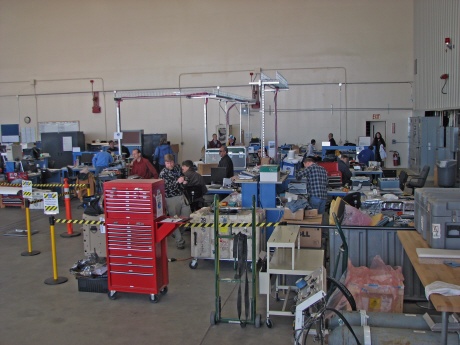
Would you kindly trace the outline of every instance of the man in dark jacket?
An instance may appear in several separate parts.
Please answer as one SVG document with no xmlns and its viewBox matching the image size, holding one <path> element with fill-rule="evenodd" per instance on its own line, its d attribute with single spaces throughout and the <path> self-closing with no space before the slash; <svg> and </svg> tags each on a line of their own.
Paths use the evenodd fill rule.
<svg viewBox="0 0 460 345">
<path fill-rule="evenodd" d="M 176 181 L 182 184 L 184 188 L 184 193 L 190 203 L 190 207 L 192 212 L 204 206 L 204 199 L 203 197 L 208 191 L 203 177 L 199 173 L 195 171 L 193 163 L 191 160 L 187 160 L 182 163 L 181 167 L 183 175 Z"/>
<path fill-rule="evenodd" d="M 221 158 L 219 162 L 218 167 L 222 167 L 226 168 L 226 178 L 230 178 L 234 176 L 234 170 L 233 163 L 231 159 L 228 155 L 228 147 L 224 145 L 222 145 L 219 149 L 219 154 Z"/>
<path fill-rule="evenodd" d="M 342 184 L 343 186 L 352 184 L 351 183 L 351 181 L 352 173 L 349 166 L 349 157 L 346 155 L 341 155 L 339 159 L 338 160 L 338 168 L 342 175 Z"/>
</svg>

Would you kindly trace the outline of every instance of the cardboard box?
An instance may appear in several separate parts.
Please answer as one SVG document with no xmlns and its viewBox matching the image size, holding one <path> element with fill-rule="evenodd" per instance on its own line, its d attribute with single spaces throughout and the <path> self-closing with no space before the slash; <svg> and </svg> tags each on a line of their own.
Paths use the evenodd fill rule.
<svg viewBox="0 0 460 345">
<path fill-rule="evenodd" d="M 321 248 L 322 246 L 322 232 L 320 228 L 302 228 L 301 226 L 299 234 L 300 238 L 300 247 L 303 248 Z"/>
<path fill-rule="evenodd" d="M 218 163 L 210 163 L 206 164 L 204 163 L 202 164 L 198 164 L 197 167 L 198 168 L 197 171 L 200 175 L 211 175 L 211 168 L 215 168 L 218 167 Z"/>
<path fill-rule="evenodd" d="M 277 165 L 263 165 L 261 166 L 260 167 L 260 182 L 278 182 L 280 179 L 280 167 Z"/>
<path fill-rule="evenodd" d="M 294 213 L 291 212 L 289 208 L 285 208 L 284 210 L 284 214 L 283 218 L 285 219 L 298 220 L 303 220 L 304 216 L 304 210 L 302 209 L 299 210 Z"/>
<path fill-rule="evenodd" d="M 318 217 L 318 209 L 311 209 L 309 210 L 305 210 L 305 217 L 308 218 L 314 217 Z"/>
<path fill-rule="evenodd" d="M 179 153 L 179 144 L 172 144 L 170 145 L 172 150 L 175 154 Z"/>
<path fill-rule="evenodd" d="M 320 225 L 322 224 L 322 220 L 323 216 L 321 215 L 316 215 L 318 216 L 309 217 L 305 217 L 302 221 L 302 223 L 307 224 L 315 224 Z"/>
</svg>

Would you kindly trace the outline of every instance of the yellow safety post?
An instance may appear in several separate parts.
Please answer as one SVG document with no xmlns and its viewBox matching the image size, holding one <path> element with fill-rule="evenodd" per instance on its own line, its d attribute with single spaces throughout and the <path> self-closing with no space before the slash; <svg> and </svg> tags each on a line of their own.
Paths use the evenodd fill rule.
<svg viewBox="0 0 460 345">
<path fill-rule="evenodd" d="M 22 251 L 21 256 L 32 256 L 40 254 L 40 251 L 34 250 L 32 250 L 32 238 L 30 220 L 30 200 L 25 198 L 26 223 L 27 228 L 28 250 L 28 251 L 23 252 Z"/>
<path fill-rule="evenodd" d="M 55 220 L 54 216 L 50 216 L 49 220 L 50 224 L 51 246 L 52 261 L 53 271 L 53 277 L 49 278 L 47 278 L 44 282 L 45 284 L 50 285 L 54 285 L 61 284 L 67 282 L 68 279 L 65 277 L 58 277 L 57 268 L 56 248 L 55 239 Z"/>
</svg>

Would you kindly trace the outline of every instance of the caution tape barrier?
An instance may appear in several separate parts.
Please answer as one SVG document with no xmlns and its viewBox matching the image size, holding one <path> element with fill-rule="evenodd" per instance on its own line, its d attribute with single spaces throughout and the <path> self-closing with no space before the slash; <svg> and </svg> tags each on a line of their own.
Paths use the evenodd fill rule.
<svg viewBox="0 0 460 345">
<path fill-rule="evenodd" d="M 64 219 L 55 219 L 56 223 L 66 224 L 99 225 L 104 225 L 106 222 L 102 221 L 80 220 Z M 252 226 L 252 223 L 219 223 L 219 227 L 223 228 L 230 227 L 248 227 Z M 177 223 L 184 227 L 213 227 L 215 223 Z M 259 223 L 255 223 L 255 227 L 263 227 L 265 226 L 270 227 L 285 224 L 281 222 L 261 222 Z"/>
<path fill-rule="evenodd" d="M 64 187 L 64 184 L 58 183 L 54 183 L 50 184 L 32 184 L 33 187 Z M 0 186 L 19 187 L 22 187 L 22 184 L 13 184 L 2 182 L 4 183 L 0 183 Z M 89 186 L 86 184 L 70 184 L 67 186 L 72 187 L 86 188 Z"/>
</svg>

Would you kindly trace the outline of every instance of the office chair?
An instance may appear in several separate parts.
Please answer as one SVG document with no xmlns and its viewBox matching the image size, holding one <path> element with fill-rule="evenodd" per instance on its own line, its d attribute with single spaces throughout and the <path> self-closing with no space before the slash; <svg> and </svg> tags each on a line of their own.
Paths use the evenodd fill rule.
<svg viewBox="0 0 460 345">
<path fill-rule="evenodd" d="M 405 185 L 407 181 L 408 177 L 408 175 L 405 171 L 401 171 L 399 175 L 399 186 L 402 191 L 404 191 Z"/>
<path fill-rule="evenodd" d="M 359 192 L 351 192 L 353 193 L 348 193 L 347 195 L 343 197 L 343 201 L 344 201 L 350 205 L 358 209 L 361 207 L 361 193 Z"/>
<path fill-rule="evenodd" d="M 202 186 L 184 186 L 184 195 L 188 202 L 190 206 L 191 212 L 194 212 L 204 207 L 204 201 L 202 189 Z"/>
<path fill-rule="evenodd" d="M 406 182 L 405 186 L 412 189 L 412 196 L 414 193 L 415 188 L 423 188 L 424 186 L 430 170 L 430 166 L 426 165 L 425 165 L 422 170 L 420 174 L 421 175 L 411 175 L 408 177 L 408 181 Z"/>
</svg>

